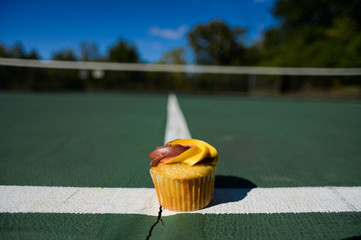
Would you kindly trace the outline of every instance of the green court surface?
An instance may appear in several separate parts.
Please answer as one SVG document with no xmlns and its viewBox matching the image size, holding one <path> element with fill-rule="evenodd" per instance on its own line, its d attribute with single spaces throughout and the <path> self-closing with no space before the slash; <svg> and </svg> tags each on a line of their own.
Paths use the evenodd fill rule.
<svg viewBox="0 0 361 240">
<path fill-rule="evenodd" d="M 0 100 L 0 185 L 43 186 L 153 188 L 149 173 L 149 154 L 155 147 L 163 144 L 167 112 L 167 94 L 95 93 L 23 93 L 1 92 Z M 346 102 L 259 98 L 249 98 L 234 96 L 206 96 L 176 95 L 193 138 L 203 139 L 217 148 L 220 158 L 217 168 L 216 188 L 267 188 L 286 187 L 361 186 L 361 107 L 360 103 Z M 186 213 L 162 217 L 164 225 L 160 222 L 153 230 L 151 239 L 355 239 L 361 236 L 361 211 L 356 212 L 251 214 L 212 214 Z M 0 213 L 0 239 L 146 239 L 157 217 L 138 214 L 80 214 L 58 213 Z"/>
<path fill-rule="evenodd" d="M 0 94 L 0 111 L 2 116 L 0 120 L 1 131 L 0 140 L 0 152 L 1 156 L 0 181 L 1 185 L 69 186 L 92 187 L 152 187 L 152 183 L 149 177 L 149 162 L 147 153 L 152 151 L 155 145 L 163 144 L 167 97 L 155 95 L 100 94 Z"/>
<path fill-rule="evenodd" d="M 217 147 L 221 159 L 223 160 L 217 169 L 217 174 L 235 176 L 245 178 L 252 181 L 259 187 L 331 186 L 361 186 L 361 122 L 361 105 L 356 103 L 319 102 L 300 100 L 263 99 L 207 97 L 179 97 L 179 101 L 193 137 L 204 139 Z"/>
</svg>

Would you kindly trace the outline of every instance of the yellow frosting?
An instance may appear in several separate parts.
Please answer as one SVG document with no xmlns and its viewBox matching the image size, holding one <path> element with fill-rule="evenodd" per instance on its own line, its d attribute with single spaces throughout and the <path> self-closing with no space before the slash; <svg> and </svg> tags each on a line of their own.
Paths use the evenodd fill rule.
<svg viewBox="0 0 361 240">
<path fill-rule="evenodd" d="M 179 144 L 183 146 L 189 146 L 190 148 L 186 151 L 174 158 L 163 163 L 172 163 L 181 162 L 186 164 L 190 166 L 192 166 L 195 164 L 200 162 L 205 159 L 212 159 L 209 164 L 216 165 L 218 162 L 218 154 L 215 148 L 209 144 L 201 140 L 193 139 L 178 139 L 167 143 L 170 145 Z"/>
</svg>

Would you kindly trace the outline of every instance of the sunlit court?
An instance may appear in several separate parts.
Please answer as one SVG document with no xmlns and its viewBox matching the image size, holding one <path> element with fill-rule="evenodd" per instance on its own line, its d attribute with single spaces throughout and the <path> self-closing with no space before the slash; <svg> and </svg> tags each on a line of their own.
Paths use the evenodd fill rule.
<svg viewBox="0 0 361 240">
<path fill-rule="evenodd" d="M 361 238 L 361 23 L 357 10 L 361 5 L 356 1 L 341 4 L 337 1 L 252 0 L 248 1 L 192 1 L 175 4 L 143 1 L 126 4 L 107 1 L 103 3 L 61 2 L 51 6 L 44 1 L 11 3 L 0 2 L 0 79 L 0 239 L 357 239 Z M 132 13 L 138 8 L 137 19 Z"/>
</svg>

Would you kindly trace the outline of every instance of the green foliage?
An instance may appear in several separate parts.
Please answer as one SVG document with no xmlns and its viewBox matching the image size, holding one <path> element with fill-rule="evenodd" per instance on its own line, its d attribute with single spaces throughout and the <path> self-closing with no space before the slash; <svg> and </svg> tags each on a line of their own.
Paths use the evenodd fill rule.
<svg viewBox="0 0 361 240">
<path fill-rule="evenodd" d="M 173 73 L 148 73 L 147 75 L 151 80 L 153 88 L 157 89 L 166 87 L 166 89 L 177 90 L 181 89 L 186 83 L 185 76 L 185 74 L 180 72 L 177 72 Z M 185 55 L 186 53 L 184 48 L 175 48 L 165 53 L 158 62 L 158 63 L 163 64 L 186 64 L 186 63 Z M 156 82 L 158 81 L 159 83 Z"/>
<path fill-rule="evenodd" d="M 79 58 L 83 61 L 95 61 L 100 60 L 100 55 L 99 53 L 97 44 L 90 41 L 85 41 L 80 44 L 80 50 L 81 58 Z"/>
<path fill-rule="evenodd" d="M 37 80 L 44 78 L 43 71 L 39 69 L 19 68 L 11 68 L 0 66 L 0 89 L 39 89 L 44 85 L 41 83 Z M 39 59 L 39 56 L 35 50 L 31 50 L 30 52 L 26 52 L 23 47 L 21 43 L 17 43 L 10 47 L 6 47 L 6 46 L 0 43 L 0 57 L 14 58 L 33 59 Z"/>
<path fill-rule="evenodd" d="M 7 53 L 8 57 L 15 58 L 27 58 L 27 55 L 24 50 L 22 45 L 19 43 L 17 43 L 11 47 L 8 51 Z"/>
<path fill-rule="evenodd" d="M 200 64 L 221 65 L 233 65 L 236 63 L 241 63 L 243 54 L 245 50 L 245 48 L 241 39 L 242 35 L 247 31 L 244 29 L 239 27 L 235 27 L 231 28 L 225 23 L 220 20 L 215 20 L 203 25 L 202 24 L 195 27 L 189 32 L 188 36 L 188 40 L 189 44 L 193 50 L 196 58 L 196 63 Z"/>
<path fill-rule="evenodd" d="M 4 44 L 0 43 L 0 57 L 10 58 L 14 58 L 33 59 L 39 59 L 39 57 L 36 51 L 34 50 L 32 50 L 28 53 L 25 51 L 23 45 L 20 43 L 16 43 L 11 47 L 6 47 Z"/>
<path fill-rule="evenodd" d="M 73 51 L 74 50 L 68 49 L 62 49 L 64 50 L 55 51 L 57 52 L 53 53 L 52 58 L 53 60 L 68 61 L 75 61 L 77 60 L 75 55 Z"/>
<path fill-rule="evenodd" d="M 186 64 L 185 55 L 185 49 L 183 48 L 175 48 L 164 54 L 159 61 L 159 63 L 170 64 Z"/>
<path fill-rule="evenodd" d="M 356 14 L 357 9 L 361 9 L 361 1 L 347 1 L 345 2 L 333 0 L 279 0 L 276 4 L 274 10 L 274 14 L 281 19 L 282 24 L 279 27 L 270 29 L 265 33 L 261 55 L 260 65 L 298 67 L 359 67 L 361 64 L 361 44 L 360 40 L 361 36 L 361 27 L 360 14 Z"/>
<path fill-rule="evenodd" d="M 334 24 L 334 19 L 341 17 L 346 17 L 357 23 L 357 27 L 361 28 L 361 17 L 359 13 L 361 8 L 361 1 L 357 0 L 340 1 L 338 0 L 278 0 L 273 11 L 275 16 L 282 20 L 282 28 L 288 33 L 298 31 L 304 27 L 313 27 L 317 29 L 321 27 L 328 27 Z"/>
<path fill-rule="evenodd" d="M 108 52 L 108 55 L 107 60 L 111 62 L 125 62 L 134 63 L 139 62 L 139 56 L 135 46 L 134 46 L 123 40 L 119 40 L 115 45 L 111 46 Z"/>
<path fill-rule="evenodd" d="M 6 51 L 6 46 L 1 43 L 0 44 L 0 57 L 7 57 L 7 52 L 6 54 L 7 49 Z"/>
<path fill-rule="evenodd" d="M 48 81 L 46 85 L 46 89 L 54 90 L 67 89 L 78 90 L 83 89 L 84 83 L 79 77 L 79 72 L 75 70 L 68 70 L 48 69 L 46 75 L 47 73 L 47 79 Z M 75 54 L 72 49 L 63 49 L 53 53 L 52 58 L 53 60 L 66 61 L 77 61 Z"/>
</svg>

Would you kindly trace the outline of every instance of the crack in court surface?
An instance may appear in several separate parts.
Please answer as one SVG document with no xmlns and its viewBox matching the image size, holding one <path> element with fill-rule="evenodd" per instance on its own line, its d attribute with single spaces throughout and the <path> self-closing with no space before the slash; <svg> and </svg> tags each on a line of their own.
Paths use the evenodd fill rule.
<svg viewBox="0 0 361 240">
<path fill-rule="evenodd" d="M 162 206 L 160 205 L 158 214 L 157 219 L 155 222 L 151 227 L 149 231 L 148 235 L 146 239 L 149 240 L 152 235 L 152 232 L 156 225 L 160 222 L 162 222 L 162 223 L 164 227 L 164 222 L 162 218 Z"/>
</svg>

